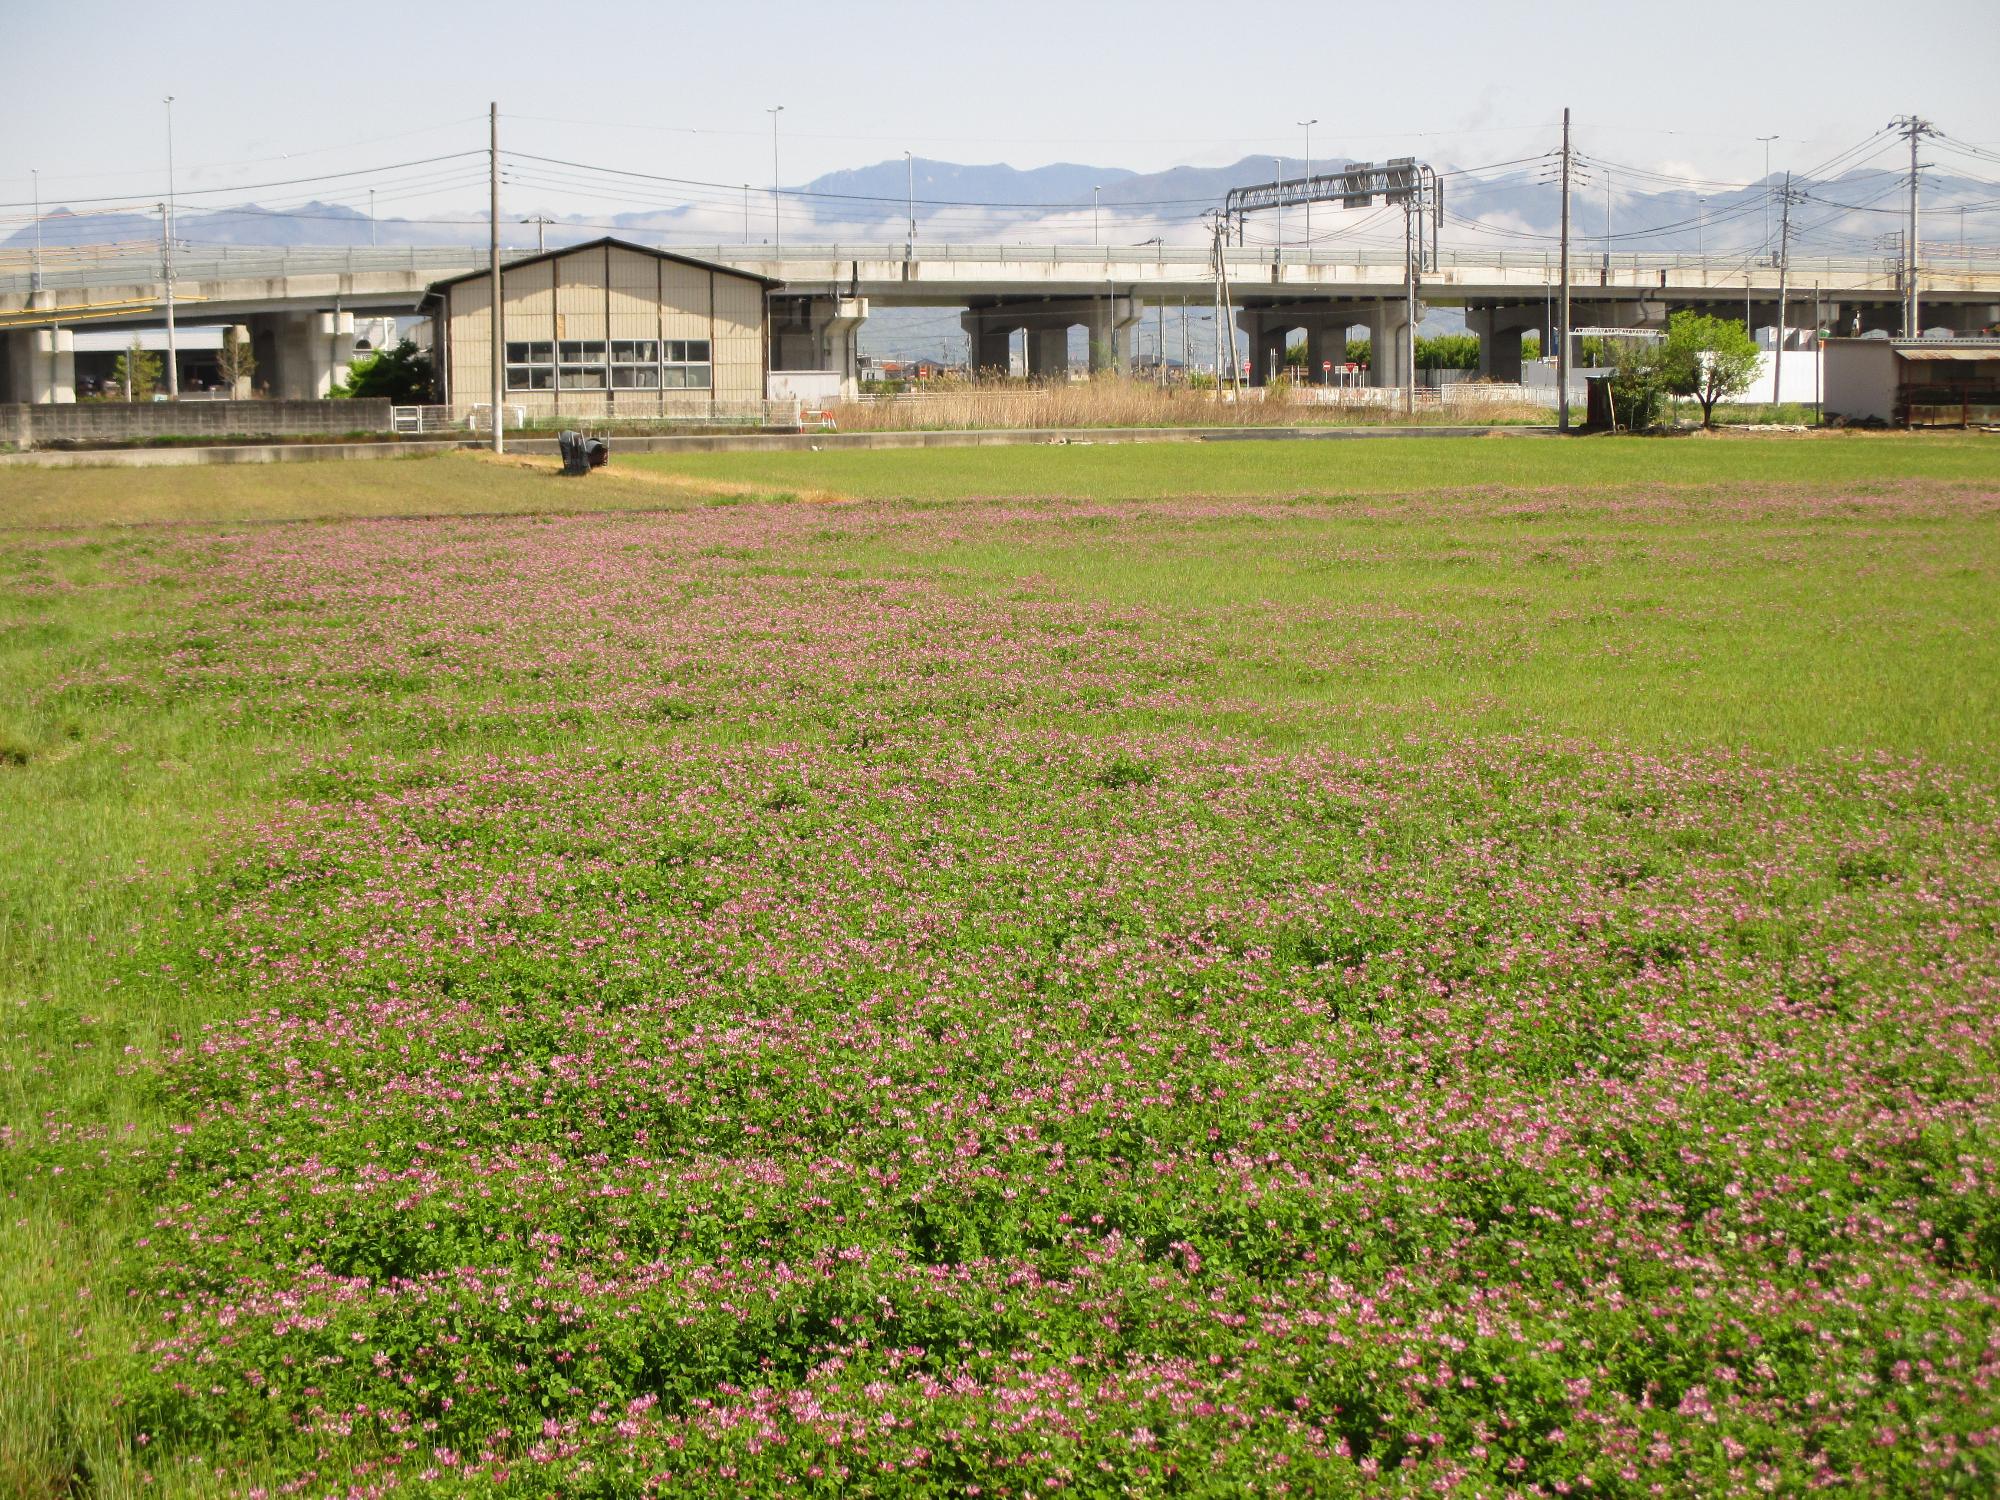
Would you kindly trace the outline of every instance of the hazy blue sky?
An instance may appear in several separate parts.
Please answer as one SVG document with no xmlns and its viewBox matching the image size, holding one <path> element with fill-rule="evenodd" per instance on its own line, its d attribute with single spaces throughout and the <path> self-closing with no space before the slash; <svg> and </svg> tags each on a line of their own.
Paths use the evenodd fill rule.
<svg viewBox="0 0 2000 1500">
<path fill-rule="evenodd" d="M 1931 0 L 1907 14 L 1874 3 L 1675 0 L 1675 4 L 1425 4 L 1087 3 L 640 4 L 600 0 L 476 4 L 204 0 L 198 4 L 0 0 L 1 199 L 26 200 L 31 166 L 40 170 L 44 204 L 158 195 L 165 178 L 161 94 L 175 93 L 176 149 L 183 189 L 264 182 L 483 147 L 485 102 L 500 100 L 509 148 L 720 182 L 770 182 L 769 105 L 781 104 L 784 181 L 915 152 L 935 158 L 1027 166 L 1065 159 L 1146 170 L 1302 147 L 1296 120 L 1316 115 L 1315 154 L 1416 155 L 1469 166 L 1551 148 L 1565 103 L 1585 148 L 1650 167 L 1738 179 L 1762 173 L 1761 135 L 1776 132 L 1773 167 L 1808 168 L 1912 109 L 1964 140 L 2000 148 L 2000 104 L 1990 65 L 2000 47 L 2000 0 Z M 382 213 L 481 203 L 477 162 L 403 172 Z M 332 186 L 258 190 L 258 200 L 344 196 Z M 595 207 L 549 189 L 538 207 Z"/>
</svg>

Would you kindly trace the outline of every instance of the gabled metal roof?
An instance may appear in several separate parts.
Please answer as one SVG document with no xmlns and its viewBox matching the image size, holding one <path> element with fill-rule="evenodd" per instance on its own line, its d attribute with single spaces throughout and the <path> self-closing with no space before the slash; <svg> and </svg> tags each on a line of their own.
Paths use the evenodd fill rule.
<svg viewBox="0 0 2000 1500">
<path fill-rule="evenodd" d="M 783 285 L 780 281 L 719 263 L 688 256 L 655 247 L 642 245 L 613 236 L 602 236 L 595 239 L 550 249 L 502 263 L 502 277 L 510 271 L 584 251 L 609 247 L 630 251 L 692 267 L 755 282 L 768 289 Z M 432 283 L 426 288 L 425 301 L 452 286 L 489 277 L 491 272 L 489 268 L 464 273 Z"/>
</svg>

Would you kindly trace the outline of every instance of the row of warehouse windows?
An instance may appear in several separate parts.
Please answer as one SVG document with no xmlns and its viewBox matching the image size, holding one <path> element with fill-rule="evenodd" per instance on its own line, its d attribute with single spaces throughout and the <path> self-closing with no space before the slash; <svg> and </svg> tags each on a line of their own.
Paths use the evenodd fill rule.
<svg viewBox="0 0 2000 1500">
<path fill-rule="evenodd" d="M 564 340 L 556 341 L 511 341 L 506 344 L 506 384 L 509 391 L 633 389 L 710 389 L 713 383 L 710 344 L 707 340 Z"/>
</svg>

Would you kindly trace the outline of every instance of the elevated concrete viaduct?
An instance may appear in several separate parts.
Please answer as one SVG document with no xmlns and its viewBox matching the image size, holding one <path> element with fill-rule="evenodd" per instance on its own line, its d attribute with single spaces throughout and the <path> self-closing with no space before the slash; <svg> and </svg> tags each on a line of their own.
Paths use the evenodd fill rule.
<svg viewBox="0 0 2000 1500">
<path fill-rule="evenodd" d="M 1005 369 L 1012 333 L 1024 330 L 1030 371 L 1052 377 L 1067 369 L 1068 328 L 1087 327 L 1094 369 L 1126 367 L 1135 325 L 1156 304 L 1211 307 L 1216 283 L 1207 250 L 1195 247 L 957 246 L 731 246 L 691 247 L 686 253 L 778 280 L 772 319 L 772 368 L 854 372 L 858 333 L 872 305 L 959 307 L 978 367 Z M 247 328 L 263 384 L 276 396 L 323 396 L 351 356 L 353 314 L 412 313 L 428 284 L 482 263 L 475 250 L 247 249 L 182 259 L 175 284 L 182 322 Z M 1397 351 L 1403 324 L 1404 268 L 1391 251 L 1336 248 L 1316 251 L 1239 249 L 1226 252 L 1230 293 L 1254 381 L 1269 378 L 1290 330 L 1303 328 L 1313 365 L 1340 358 L 1348 328 L 1367 327 L 1378 351 Z M 69 263 L 32 293 L 25 273 L 0 276 L 0 399 L 73 400 L 63 335 L 69 328 L 158 326 L 166 294 L 155 260 L 108 254 L 103 261 Z M 1748 301 L 1753 327 L 1775 325 L 1778 270 L 1740 257 L 1641 253 L 1579 258 L 1572 268 L 1572 319 L 1578 327 L 1650 325 L 1683 306 L 1740 318 Z M 1558 274 L 1555 255 L 1469 248 L 1444 252 L 1419 285 L 1424 306 L 1461 306 L 1482 343 L 1482 372 L 1500 380 L 1519 374 L 1523 333 L 1547 334 Z M 1900 328 L 1901 276 L 1893 260 L 1794 258 L 1787 325 L 1810 326 L 1815 294 L 1828 325 L 1845 331 Z M 2000 260 L 1967 259 L 1922 269 L 1923 326 L 1965 333 L 2000 321 Z M 1369 378 L 1392 385 L 1403 377 L 1395 357 L 1378 358 Z"/>
</svg>

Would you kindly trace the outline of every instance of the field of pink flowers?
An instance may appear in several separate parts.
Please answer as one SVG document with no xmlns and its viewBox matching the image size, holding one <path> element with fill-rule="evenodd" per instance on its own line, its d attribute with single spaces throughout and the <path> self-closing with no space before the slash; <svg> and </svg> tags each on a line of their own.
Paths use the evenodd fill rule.
<svg viewBox="0 0 2000 1500">
<path fill-rule="evenodd" d="M 114 959 L 121 1003 L 219 1018 L 125 1052 L 121 1086 L 151 1101 L 161 1128 L 127 1135 L 56 1116 L 9 1136 L 10 1188 L 60 1203 L 126 1193 L 146 1204 L 118 1288 L 141 1335 L 119 1377 L 120 1415 L 139 1463 L 272 1495 L 966 1495 L 1991 1493 L 2000 1481 L 2000 783 L 1974 768 L 1858 750 L 1799 758 L 1431 729 L 1376 742 L 1227 731 L 1226 651 L 1194 615 L 800 561 L 802 550 L 899 527 L 992 539 L 1008 515 L 742 505 L 653 515 L 284 526 L 187 535 L 119 565 L 174 581 L 146 671 L 78 668 L 58 688 L 70 701 L 197 709 L 245 744 L 295 743 L 277 806 L 235 830 L 172 922 L 143 928 Z M 1381 649 L 1428 656 L 1450 645 L 1414 626 Z"/>
</svg>

